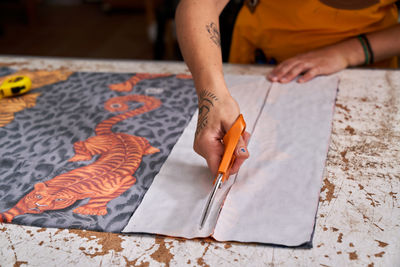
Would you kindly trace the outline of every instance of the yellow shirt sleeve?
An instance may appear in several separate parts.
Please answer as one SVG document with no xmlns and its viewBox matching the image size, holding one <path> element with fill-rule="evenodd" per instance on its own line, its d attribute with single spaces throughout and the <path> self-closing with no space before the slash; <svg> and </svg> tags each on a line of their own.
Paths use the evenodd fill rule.
<svg viewBox="0 0 400 267">
<path fill-rule="evenodd" d="M 233 34 L 229 60 L 232 63 L 238 63 L 247 64 L 254 63 L 254 53 L 256 49 L 261 49 L 268 59 L 274 58 L 278 63 L 295 55 L 336 43 L 363 33 L 367 33 L 387 28 L 397 23 L 398 13 L 394 0 L 366 0 L 362 1 L 352 0 L 283 0 L 279 1 L 273 0 L 261 0 L 252 14 L 244 4 L 236 20 Z M 397 63 L 396 58 L 377 64 L 386 67 L 395 67 Z"/>
</svg>

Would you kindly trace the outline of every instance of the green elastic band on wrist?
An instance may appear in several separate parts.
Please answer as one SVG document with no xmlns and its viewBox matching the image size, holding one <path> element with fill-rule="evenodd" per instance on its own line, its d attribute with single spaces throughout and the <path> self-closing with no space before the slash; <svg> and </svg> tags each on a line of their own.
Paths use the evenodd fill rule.
<svg viewBox="0 0 400 267">
<path fill-rule="evenodd" d="M 369 56 L 369 64 L 373 64 L 374 62 L 374 55 L 373 51 L 369 42 L 369 40 L 365 34 L 360 34 L 362 35 L 358 35 L 364 40 L 364 42 L 366 45 L 368 50 Z"/>
<path fill-rule="evenodd" d="M 369 64 L 369 54 L 368 49 L 364 40 L 361 36 L 357 36 L 357 37 L 361 44 L 363 48 L 365 56 L 365 60 L 364 64 L 367 65 Z"/>
</svg>

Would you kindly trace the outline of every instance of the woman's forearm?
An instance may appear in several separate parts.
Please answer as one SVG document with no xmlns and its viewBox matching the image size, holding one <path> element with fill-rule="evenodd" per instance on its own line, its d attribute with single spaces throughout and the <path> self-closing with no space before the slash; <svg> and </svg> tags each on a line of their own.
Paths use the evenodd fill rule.
<svg viewBox="0 0 400 267">
<path fill-rule="evenodd" d="M 374 54 L 374 61 L 377 62 L 391 57 L 400 55 L 400 24 L 391 27 L 383 30 L 370 33 L 366 35 L 370 43 L 372 50 Z"/>
<path fill-rule="evenodd" d="M 240 109 L 238 104 L 231 96 L 225 83 L 222 67 L 222 60 L 219 29 L 219 16 L 228 1 L 224 0 L 219 1 L 215 0 L 182 0 L 177 8 L 175 20 L 176 21 L 178 40 L 182 54 L 192 74 L 198 96 L 198 116 L 197 125 L 193 147 L 195 151 L 205 159 L 211 172 L 216 175 L 224 150 L 224 146 L 221 141 L 226 133 L 231 127 L 240 114 Z M 249 138 L 249 134 L 245 133 L 240 139 L 237 146 L 236 160 L 231 170 L 231 174 L 236 173 L 241 165 L 249 156 L 246 148 Z"/>
<path fill-rule="evenodd" d="M 400 24 L 396 25 L 386 29 L 366 34 L 366 37 L 368 40 L 373 54 L 374 62 L 378 62 L 400 54 Z M 364 65 L 366 58 L 366 54 L 363 47 L 360 40 L 356 37 L 345 41 L 333 46 L 342 51 L 342 54 L 347 55 L 348 66 L 355 66 Z"/>
<path fill-rule="evenodd" d="M 205 89 L 219 95 L 228 93 L 224 81 L 222 69 L 222 60 L 220 43 L 219 24 L 219 16 L 228 1 L 202 0 L 197 1 L 193 0 L 182 0 L 179 4 L 176 13 L 176 21 L 178 40 L 182 54 L 193 76 L 196 88 L 198 92 Z"/>
</svg>

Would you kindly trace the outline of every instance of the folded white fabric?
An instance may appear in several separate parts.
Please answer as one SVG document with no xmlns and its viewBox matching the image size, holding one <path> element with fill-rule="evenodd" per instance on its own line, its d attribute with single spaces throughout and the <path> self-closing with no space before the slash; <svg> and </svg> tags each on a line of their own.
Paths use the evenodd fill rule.
<svg viewBox="0 0 400 267">
<path fill-rule="evenodd" d="M 249 145 L 250 158 L 245 162 L 236 176 L 232 176 L 220 189 L 205 225 L 200 231 L 199 226 L 200 218 L 214 179 L 209 172 L 204 159 L 194 153 L 192 147 L 197 118 L 195 115 L 177 143 L 123 232 L 139 232 L 152 233 L 189 238 L 212 236 L 216 239 L 222 241 L 256 242 L 292 246 L 310 244 L 313 232 L 322 178 L 329 142 L 333 112 L 338 83 L 337 76 L 317 78 L 303 85 L 293 82 L 286 84 L 269 83 L 264 76 L 244 76 L 226 75 L 226 81 L 231 93 L 239 103 L 247 124 L 247 130 L 252 134 Z"/>
</svg>

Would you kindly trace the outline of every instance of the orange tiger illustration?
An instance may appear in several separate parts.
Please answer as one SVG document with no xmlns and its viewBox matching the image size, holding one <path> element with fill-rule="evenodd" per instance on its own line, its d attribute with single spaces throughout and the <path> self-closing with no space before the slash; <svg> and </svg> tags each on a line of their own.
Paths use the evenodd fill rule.
<svg viewBox="0 0 400 267">
<path fill-rule="evenodd" d="M 96 161 L 89 165 L 59 175 L 48 181 L 35 184 L 34 189 L 20 200 L 14 207 L 0 215 L 0 221 L 11 222 L 15 216 L 27 213 L 41 213 L 47 210 L 54 210 L 66 208 L 81 199 L 90 198 L 88 203 L 73 210 L 74 213 L 90 215 L 107 215 L 107 203 L 117 197 L 130 188 L 136 181 L 133 175 L 141 162 L 142 156 L 159 152 L 159 149 L 152 147 L 145 138 L 122 133 L 113 133 L 111 129 L 113 125 L 121 121 L 157 108 L 161 105 L 161 101 L 152 97 L 140 95 L 129 95 L 110 99 L 105 104 L 105 108 L 109 111 L 126 111 L 126 112 L 107 119 L 97 125 L 95 130 L 96 136 L 91 137 L 84 141 L 79 141 L 74 144 L 75 154 L 69 161 L 88 161 L 95 155 L 101 155 Z M 128 110 L 127 101 L 134 101 L 144 103 L 144 105 L 134 110 Z"/>
<path fill-rule="evenodd" d="M 23 95 L 16 97 L 8 98 L 4 98 L 0 99 L 0 127 L 2 127 L 6 125 L 14 120 L 14 114 L 27 108 L 30 108 L 35 106 L 37 97 L 41 94 L 37 93 L 31 93 L 29 94 Z"/>
<path fill-rule="evenodd" d="M 122 92 L 130 92 L 134 86 L 142 80 L 147 79 L 151 79 L 170 76 L 172 75 L 167 73 L 160 74 L 140 73 L 133 75 L 129 80 L 128 80 L 122 83 L 108 85 L 111 90 Z M 187 74 L 179 74 L 175 76 L 177 77 L 175 78 L 182 79 L 192 79 L 192 76 Z"/>
</svg>

